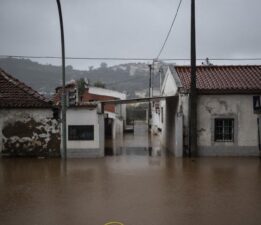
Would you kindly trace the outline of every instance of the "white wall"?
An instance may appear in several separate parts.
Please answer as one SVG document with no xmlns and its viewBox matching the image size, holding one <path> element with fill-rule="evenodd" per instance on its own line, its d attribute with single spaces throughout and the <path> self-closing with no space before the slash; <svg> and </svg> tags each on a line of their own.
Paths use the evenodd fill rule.
<svg viewBox="0 0 261 225">
<path fill-rule="evenodd" d="M 89 87 L 89 93 L 99 95 L 109 96 L 121 99 L 123 100 L 126 99 L 126 94 L 113 90 L 108 89 L 104 88 L 94 87 Z"/>
<path fill-rule="evenodd" d="M 115 118 L 113 122 L 113 150 L 115 155 L 118 152 L 122 145 L 123 141 L 123 121 L 118 119 L 119 118 Z"/>
<path fill-rule="evenodd" d="M 103 120 L 99 118 L 99 114 L 97 114 L 97 109 L 79 108 L 70 108 L 68 109 L 67 110 L 67 145 L 69 157 L 94 157 L 103 156 L 104 154 L 103 144 L 104 140 L 104 136 L 101 135 L 104 133 L 104 124 Z M 82 141 L 81 139 L 80 141 L 76 140 L 68 140 L 68 126 L 70 126 L 71 125 L 93 125 L 94 127 L 94 140 Z"/>
<path fill-rule="evenodd" d="M 199 153 L 202 155 L 258 155 L 258 138 L 257 115 L 253 113 L 253 104 L 252 95 L 202 95 L 198 97 L 198 137 Z M 234 118 L 234 142 L 214 142 L 214 119 L 219 117 L 226 118 Z"/>
<path fill-rule="evenodd" d="M 163 108 L 163 116 L 162 131 L 160 134 L 160 138 L 161 146 L 167 150 L 172 153 L 177 157 L 182 157 L 183 155 L 183 113 L 179 111 L 179 99 L 176 95 L 172 97 L 168 98 L 165 100 L 161 101 L 161 108 Z"/>
<path fill-rule="evenodd" d="M 158 134 L 160 131 L 158 129 L 162 130 L 161 116 L 160 111 L 160 107 L 159 109 L 159 113 L 156 112 L 156 108 L 154 107 L 152 107 L 152 115 L 151 122 L 152 128 L 151 126 L 152 131 L 154 134 Z"/>
<path fill-rule="evenodd" d="M 123 100 L 125 100 L 127 98 L 125 93 L 122 93 L 117 91 L 104 88 L 94 87 L 89 87 L 89 93 L 93 94 L 100 95 L 108 96 L 116 98 Z M 122 117 L 124 122 L 124 127 L 126 124 L 126 104 L 119 104 L 115 106 L 116 114 L 117 114 Z M 107 111 L 106 113 L 108 113 Z M 112 118 L 111 116 L 110 118 Z"/>
<path fill-rule="evenodd" d="M 162 96 L 173 96 L 177 94 L 177 92 L 178 88 L 172 73 L 171 72 L 169 68 L 168 69 L 165 76 L 162 87 L 161 92 Z"/>
<path fill-rule="evenodd" d="M 160 101 L 160 115 L 153 114 L 153 124 L 158 127 L 161 128 L 160 139 L 162 147 L 173 153 L 177 157 L 181 157 L 183 154 L 183 117 L 182 104 L 185 98 L 181 96 L 177 96 L 179 82 L 178 79 L 179 79 L 175 71 L 168 68 L 163 83 L 161 90 L 161 95 L 168 97 L 165 99 Z M 163 122 L 161 121 L 163 116 Z M 163 113 L 162 111 L 163 108 Z"/>
</svg>

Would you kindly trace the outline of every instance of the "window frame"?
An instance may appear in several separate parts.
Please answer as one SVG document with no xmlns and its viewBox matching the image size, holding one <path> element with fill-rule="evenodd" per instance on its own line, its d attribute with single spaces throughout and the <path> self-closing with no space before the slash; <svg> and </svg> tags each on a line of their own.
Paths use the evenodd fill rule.
<svg viewBox="0 0 261 225">
<path fill-rule="evenodd" d="M 93 141 L 95 140 L 94 133 L 94 125 L 68 125 L 68 140 L 71 141 Z M 84 136 L 80 136 L 79 132 L 84 132 L 83 130 L 84 128 L 87 129 L 89 129 L 88 131 L 86 130 L 84 131 L 87 132 L 91 132 L 91 133 Z M 76 131 L 76 133 L 73 137 L 72 131 L 73 133 L 72 129 L 77 129 L 78 127 L 78 131 Z"/>
<path fill-rule="evenodd" d="M 226 142 L 230 143 L 235 142 L 235 119 L 233 118 L 229 118 L 221 117 L 219 118 L 214 118 L 214 142 L 218 143 L 222 143 Z M 221 132 L 218 133 L 218 128 L 221 129 L 222 129 Z M 219 122 L 223 123 L 218 127 L 218 122 Z M 229 139 L 225 137 L 227 136 L 231 136 L 231 138 Z M 221 138 L 216 136 L 221 135 L 223 137 Z M 229 124 L 227 125 L 226 122 L 231 124 Z"/>
</svg>

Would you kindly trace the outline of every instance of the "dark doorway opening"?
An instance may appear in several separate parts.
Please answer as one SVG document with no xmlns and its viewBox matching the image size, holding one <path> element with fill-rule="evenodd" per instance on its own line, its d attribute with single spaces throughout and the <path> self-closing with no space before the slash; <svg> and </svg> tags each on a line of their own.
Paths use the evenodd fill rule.
<svg viewBox="0 0 261 225">
<path fill-rule="evenodd" d="M 112 156 L 113 154 L 113 119 L 111 118 L 105 118 L 105 156 Z"/>
</svg>

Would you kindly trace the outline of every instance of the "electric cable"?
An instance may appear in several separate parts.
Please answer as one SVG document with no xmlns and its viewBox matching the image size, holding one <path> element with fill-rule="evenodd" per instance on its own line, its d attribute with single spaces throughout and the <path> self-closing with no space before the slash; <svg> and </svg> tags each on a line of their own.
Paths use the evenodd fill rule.
<svg viewBox="0 0 261 225">
<path fill-rule="evenodd" d="M 117 61 L 152 61 L 156 59 L 154 58 L 142 58 L 134 57 L 136 58 L 120 57 L 65 57 L 66 59 L 71 60 L 98 60 Z M 15 58 L 34 59 L 61 59 L 61 57 L 57 56 L 38 56 L 20 55 L 0 55 L 0 58 Z M 257 61 L 261 60 L 261 57 L 247 58 L 212 58 L 208 57 L 209 60 L 212 61 Z M 189 58 L 161 58 L 160 61 L 188 61 L 191 59 Z M 207 59 L 205 58 L 198 58 L 195 60 L 200 61 L 204 61 Z"/>
<path fill-rule="evenodd" d="M 182 1 L 183 0 L 180 0 L 180 1 L 175 14 L 170 27 L 166 37 L 162 46 L 158 54 L 156 59 L 158 59 L 160 56 L 164 48 L 171 33 L 172 29 L 177 17 Z"/>
</svg>

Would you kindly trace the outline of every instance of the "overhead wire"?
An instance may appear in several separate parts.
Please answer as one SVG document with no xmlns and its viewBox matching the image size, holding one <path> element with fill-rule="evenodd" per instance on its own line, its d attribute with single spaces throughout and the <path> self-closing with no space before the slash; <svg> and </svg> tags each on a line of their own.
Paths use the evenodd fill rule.
<svg viewBox="0 0 261 225">
<path fill-rule="evenodd" d="M 65 59 L 74 60 L 113 60 L 111 61 L 118 60 L 134 61 L 145 60 L 151 60 L 151 58 L 140 58 L 122 57 L 65 57 Z M 0 55 L 1 58 L 21 58 L 38 59 L 61 59 L 61 57 L 59 56 L 37 56 L 19 55 Z"/>
<path fill-rule="evenodd" d="M 94 60 L 123 61 L 151 61 L 155 59 L 156 58 L 145 58 L 133 57 L 135 58 L 129 57 L 64 57 L 68 60 Z M 21 55 L 0 55 L 0 58 L 15 58 L 34 59 L 61 59 L 61 57 L 57 56 L 39 56 Z M 208 57 L 209 60 L 214 61 L 256 61 L 261 60 L 261 57 L 245 58 L 212 58 Z M 189 58 L 162 58 L 159 60 L 164 61 L 188 61 L 191 59 Z M 197 61 L 202 61 L 206 60 L 206 58 L 197 58 Z"/>
<path fill-rule="evenodd" d="M 162 52 L 163 51 L 166 44 L 171 33 L 172 29 L 177 17 L 180 7 L 182 3 L 182 0 L 180 0 L 180 1 L 179 3 L 175 14 L 170 27 L 166 37 L 160 50 L 158 54 L 156 59 L 160 59 L 159 58 Z"/>
</svg>

